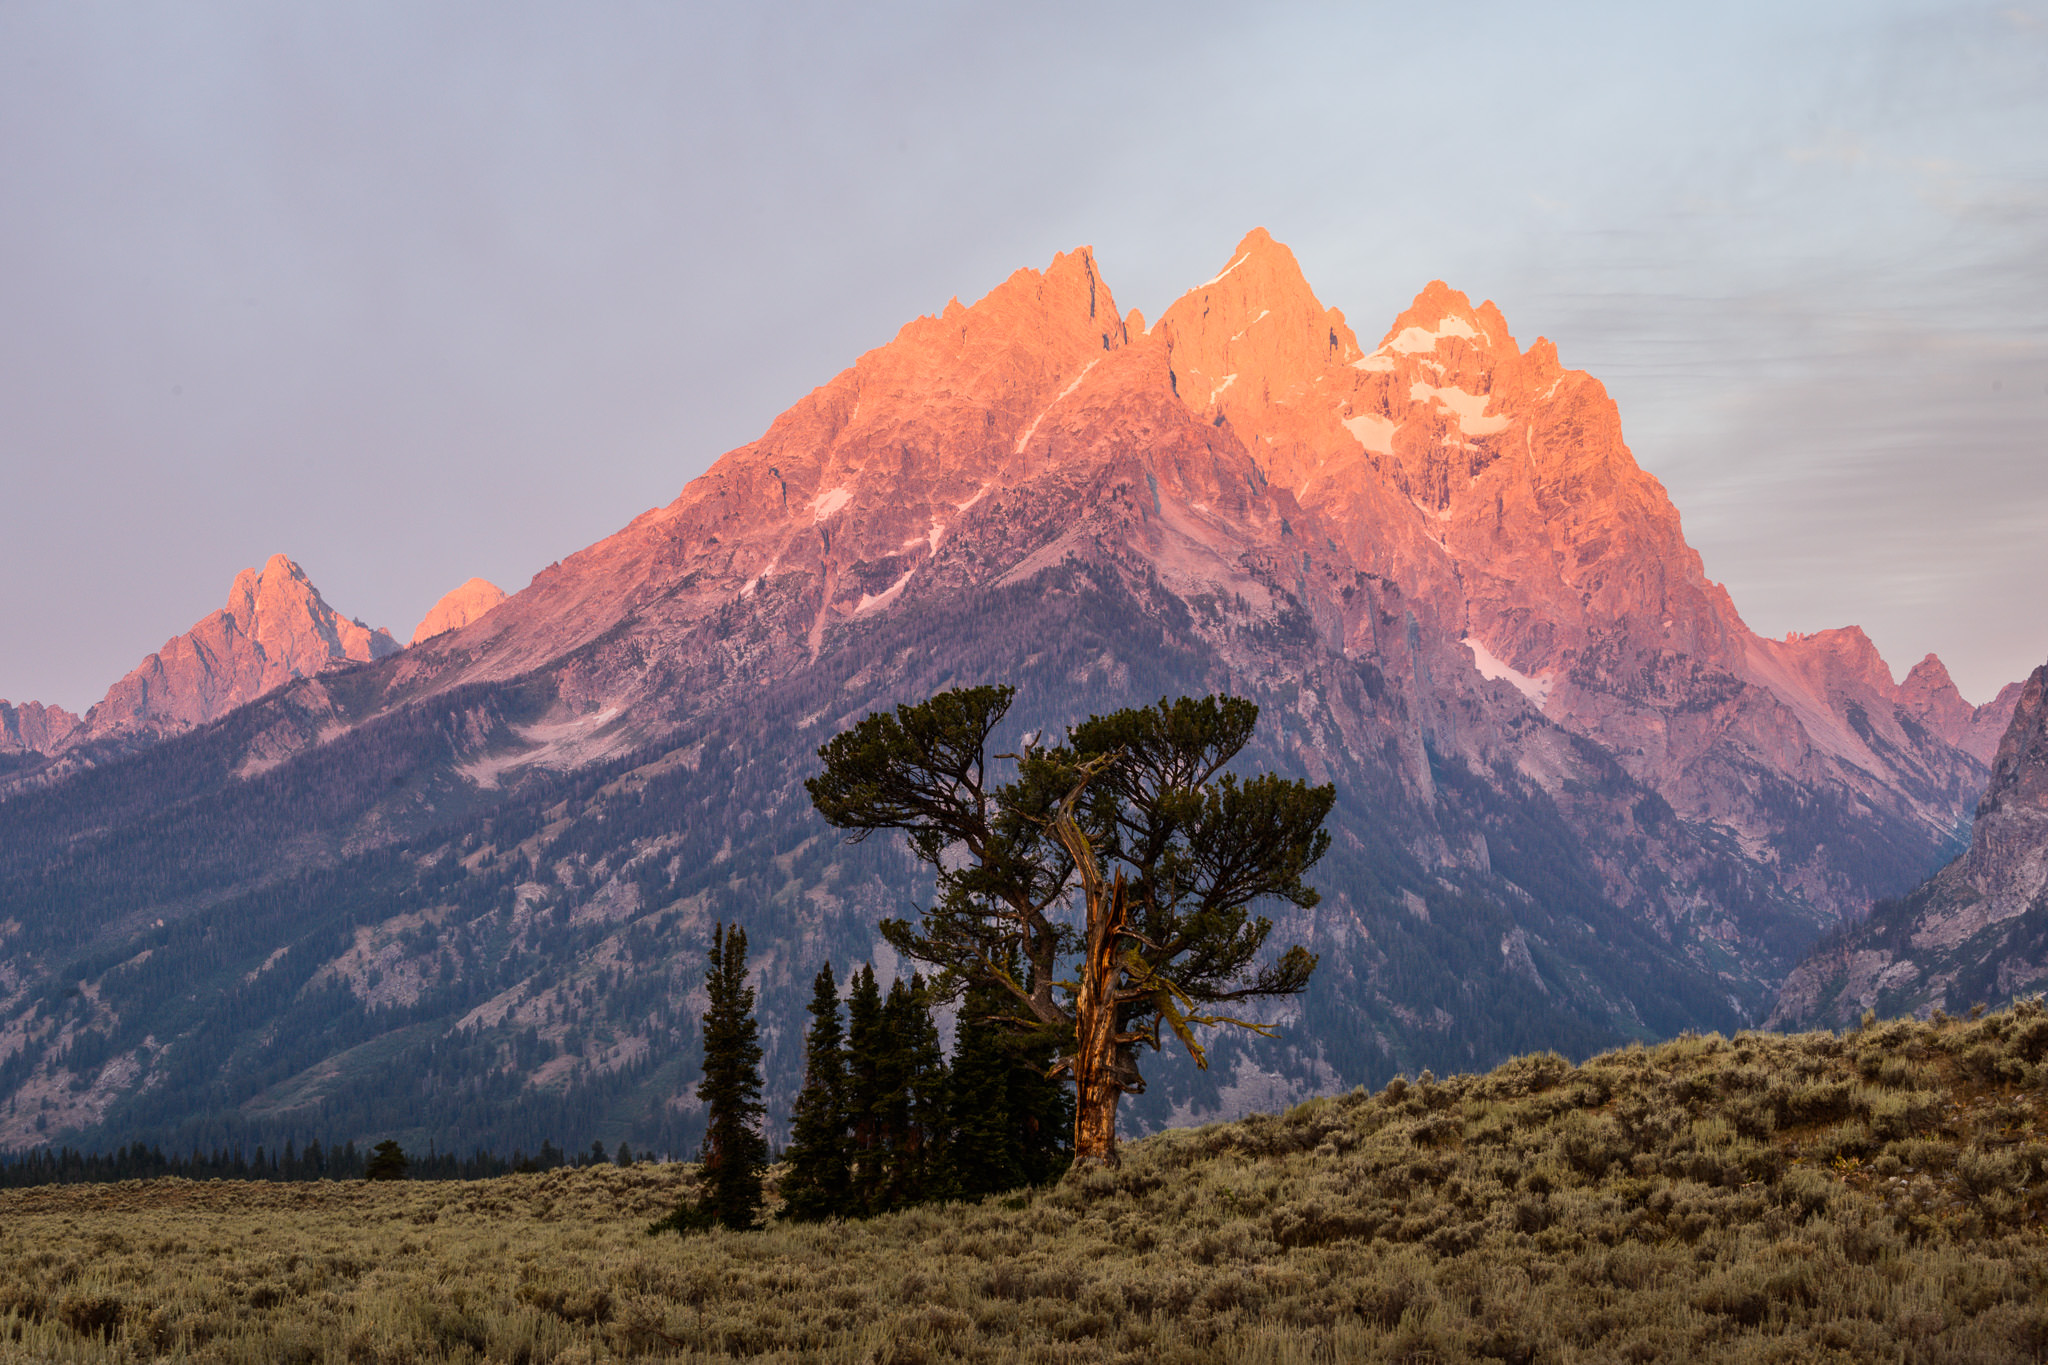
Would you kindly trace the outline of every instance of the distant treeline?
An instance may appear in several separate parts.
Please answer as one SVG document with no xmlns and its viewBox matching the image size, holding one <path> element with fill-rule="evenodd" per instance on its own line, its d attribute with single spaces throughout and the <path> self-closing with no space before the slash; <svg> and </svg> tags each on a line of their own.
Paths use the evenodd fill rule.
<svg viewBox="0 0 2048 1365">
<path fill-rule="evenodd" d="M 363 1179 L 369 1155 L 350 1141 L 335 1149 L 313 1140 L 301 1151 L 288 1141 L 281 1152 L 267 1152 L 260 1144 L 251 1152 L 226 1148 L 167 1155 L 158 1147 L 135 1143 L 108 1153 L 87 1153 L 67 1146 L 0 1155 L 0 1188 L 21 1188 L 54 1184 L 85 1184 L 174 1177 L 196 1180 L 302 1181 Z M 479 1149 L 465 1157 L 434 1151 L 406 1156 L 405 1178 L 417 1180 L 471 1180 L 572 1166 L 633 1163 L 634 1155 L 623 1142 L 614 1156 L 597 1143 L 580 1156 L 571 1156 L 545 1140 L 536 1154 L 515 1150 L 509 1158 Z"/>
</svg>

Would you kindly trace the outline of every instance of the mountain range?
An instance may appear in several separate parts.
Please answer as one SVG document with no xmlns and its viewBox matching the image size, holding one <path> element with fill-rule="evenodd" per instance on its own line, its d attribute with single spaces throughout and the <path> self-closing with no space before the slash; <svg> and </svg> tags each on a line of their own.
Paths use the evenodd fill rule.
<svg viewBox="0 0 2048 1365">
<path fill-rule="evenodd" d="M 1467 1070 L 1534 1047 L 1567 1050 L 1759 1021 L 1802 954 L 1876 900 L 1905 895 L 1964 848 L 2021 688 L 1972 708 L 1931 655 L 1897 682 L 1860 629 L 1759 638 L 1684 540 L 1676 508 L 1627 450 L 1614 401 L 1544 339 L 1520 347 L 1499 310 L 1432 282 L 1369 351 L 1264 231 L 1152 323 L 1120 310 L 1085 247 L 907 325 L 657 507 L 502 600 L 466 584 L 421 625 L 410 648 L 331 614 L 289 560 L 239 578 L 228 608 L 160 651 L 55 741 L 49 711 L 0 711 L 15 745 L 0 820 L 0 1146 L 69 1133 L 98 1140 L 371 1135 L 534 1145 L 542 1137 L 686 1145 L 702 948 L 713 921 L 743 922 L 755 950 L 773 1114 L 795 1088 L 805 990 L 820 961 L 907 972 L 873 930 L 929 889 L 901 848 L 839 843 L 807 807 L 815 747 L 866 712 L 967 682 L 1015 682 L 1017 735 L 1182 691 L 1231 690 L 1261 704 L 1260 732 L 1242 762 L 1337 785 L 1320 907 L 1277 915 L 1276 942 L 1303 942 L 1323 959 L 1310 994 L 1275 1011 L 1277 1039 L 1226 1039 L 1207 1073 L 1167 1064 L 1131 1113 L 1140 1125 L 1229 1113 L 1424 1067 Z"/>
</svg>

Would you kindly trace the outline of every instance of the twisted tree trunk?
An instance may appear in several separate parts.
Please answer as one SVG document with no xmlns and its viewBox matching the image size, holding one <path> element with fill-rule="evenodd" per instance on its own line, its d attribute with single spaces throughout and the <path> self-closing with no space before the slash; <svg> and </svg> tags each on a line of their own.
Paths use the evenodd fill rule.
<svg viewBox="0 0 2048 1365">
<path fill-rule="evenodd" d="M 1120 1064 L 1117 999 L 1121 976 L 1122 939 L 1128 913 L 1125 877 L 1120 870 L 1112 883 L 1104 878 L 1090 839 L 1074 817 L 1074 809 L 1087 786 L 1109 759 L 1093 761 L 1052 818 L 1053 832 L 1074 862 L 1082 887 L 1086 916 L 1086 935 L 1075 1002 L 1075 1052 L 1069 1060 L 1076 1088 L 1074 1166 L 1114 1167 L 1119 1161 L 1116 1142 L 1116 1105 L 1124 1089 L 1124 1069 Z"/>
<path fill-rule="evenodd" d="M 1087 940 L 1076 1002 L 1076 1049 L 1073 1064 L 1076 1092 L 1074 1161 L 1075 1165 L 1113 1167 L 1119 1163 L 1116 1141 L 1116 1108 L 1124 1088 L 1119 1056 L 1116 998 L 1120 979 L 1120 933 L 1127 913 L 1126 884 L 1120 871 L 1104 896 L 1099 885 L 1088 892 Z"/>
</svg>

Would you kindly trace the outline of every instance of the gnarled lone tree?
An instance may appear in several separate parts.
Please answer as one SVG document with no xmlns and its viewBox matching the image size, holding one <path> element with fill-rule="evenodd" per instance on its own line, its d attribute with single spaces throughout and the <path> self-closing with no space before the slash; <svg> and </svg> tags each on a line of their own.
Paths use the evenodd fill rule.
<svg viewBox="0 0 2048 1365">
<path fill-rule="evenodd" d="M 937 876 L 937 897 L 918 923 L 885 921 L 881 932 L 901 953 L 940 969 L 945 991 L 975 984 L 1000 987 L 1005 1024 L 1057 1038 L 1062 1053 L 1054 1069 L 1074 1078 L 1076 1165 L 1116 1164 L 1116 1102 L 1143 1089 L 1137 1047 L 1159 1048 L 1168 1028 L 1200 1066 L 1207 1063 L 1195 1029 L 1225 1024 L 1266 1034 L 1265 1026 L 1215 1010 L 1227 1003 L 1303 991 L 1317 960 L 1299 945 L 1258 966 L 1272 923 L 1249 912 L 1252 903 L 1268 895 L 1308 908 L 1320 899 L 1302 876 L 1324 854 L 1333 790 L 1267 774 L 1244 780 L 1222 771 L 1252 737 L 1259 708 L 1239 697 L 1184 698 L 1091 719 L 1071 729 L 1064 744 L 990 756 L 991 738 L 1015 696 L 1007 685 L 955 689 L 863 720 L 819 749 L 825 770 L 806 784 L 819 812 L 856 842 L 876 830 L 898 829 Z M 990 761 L 1014 759 L 1015 777 L 995 783 Z M 1065 911 L 1079 891 L 1080 923 Z"/>
</svg>

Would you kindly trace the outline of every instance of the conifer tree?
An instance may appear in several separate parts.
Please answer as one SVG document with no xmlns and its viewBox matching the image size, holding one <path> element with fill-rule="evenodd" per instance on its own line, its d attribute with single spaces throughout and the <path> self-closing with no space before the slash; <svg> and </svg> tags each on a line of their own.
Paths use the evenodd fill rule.
<svg viewBox="0 0 2048 1365">
<path fill-rule="evenodd" d="M 745 932 L 739 927 L 716 926 L 708 957 L 706 984 L 709 1003 L 702 1025 L 703 1074 L 697 1089 L 707 1108 L 708 1121 L 701 1157 L 699 1198 L 653 1230 L 668 1226 L 680 1231 L 715 1224 L 738 1230 L 756 1226 L 761 1206 L 768 1145 L 759 1125 L 765 1115 L 759 1066 L 762 1056 L 754 1013 L 755 993 L 747 983 Z"/>
<path fill-rule="evenodd" d="M 1008 1023 L 1006 998 L 1001 988 L 984 982 L 967 988 L 956 1026 L 955 1053 L 948 1080 L 951 1121 L 948 1192 L 955 1197 L 974 1198 L 1023 1186 L 1047 1183 L 1062 1174 L 1071 1160 L 1072 1103 L 1066 1087 L 1049 1074 L 1057 1055 L 1055 1039 L 1017 1031 Z"/>
<path fill-rule="evenodd" d="M 1064 1174 L 1074 1159 L 1075 1103 L 1073 1092 L 1052 1072 L 1060 1054 L 1056 1036 L 1042 1031 L 1002 1034 L 1002 1041 L 1011 1051 L 1013 1061 L 1008 1072 L 1008 1116 L 1025 1185 L 1047 1185 Z"/>
<path fill-rule="evenodd" d="M 886 1212 L 914 1202 L 912 1180 L 904 1158 L 911 1121 L 911 1085 L 909 1048 L 910 998 L 906 985 L 900 978 L 893 982 L 883 1002 L 877 1035 L 874 1095 L 871 1105 L 876 1149 L 875 1174 L 869 1202 L 871 1214 Z"/>
<path fill-rule="evenodd" d="M 364 1180 L 404 1180 L 409 1161 L 401 1146 L 395 1140 L 387 1139 L 377 1144 L 364 1169 Z"/>
<path fill-rule="evenodd" d="M 848 1211 L 856 1216 L 876 1212 L 882 1182 L 884 1153 L 879 1116 L 884 1103 L 882 1075 L 886 1045 L 881 996 L 870 964 L 854 977 L 848 1004 L 847 1047 L 847 1114 L 851 1169 Z"/>
<path fill-rule="evenodd" d="M 788 1169 L 781 1182 L 787 1217 L 805 1222 L 847 1216 L 850 1211 L 851 1177 L 846 1061 L 836 987 L 831 964 L 827 961 L 815 979 L 813 998 L 808 1008 L 812 1022 L 807 1033 L 805 1077 L 793 1109 L 791 1142 L 786 1155 Z"/>
<path fill-rule="evenodd" d="M 994 1018 L 1002 1008 L 1002 1002 L 991 998 L 995 988 L 985 984 L 969 986 L 957 1020 L 950 1092 L 952 1123 L 948 1193 L 969 1200 L 1025 1184 L 1018 1128 L 1010 1110 L 1011 1071 L 1016 1063 Z"/>
<path fill-rule="evenodd" d="M 934 1198 L 933 1181 L 943 1155 L 945 1119 L 945 1064 L 936 1027 L 930 1012 L 930 993 L 920 976 L 907 983 L 899 979 L 893 985 L 882 1010 L 883 1047 L 879 1050 L 877 1128 L 882 1152 L 875 1212 L 906 1207 Z"/>
</svg>

